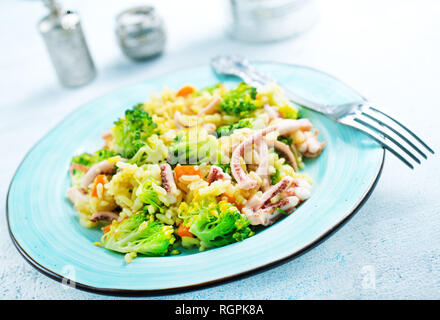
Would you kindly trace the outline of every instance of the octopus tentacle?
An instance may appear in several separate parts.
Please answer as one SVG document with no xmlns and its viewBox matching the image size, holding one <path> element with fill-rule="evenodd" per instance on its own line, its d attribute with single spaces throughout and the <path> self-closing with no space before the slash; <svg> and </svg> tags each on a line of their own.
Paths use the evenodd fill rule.
<svg viewBox="0 0 440 320">
<path fill-rule="evenodd" d="M 162 186 L 167 192 L 167 193 L 171 193 L 173 189 L 176 189 L 176 185 L 174 179 L 174 178 L 171 167 L 168 163 L 165 163 L 160 165 L 161 172 Z"/>
<path fill-rule="evenodd" d="M 259 141 L 259 165 L 256 171 L 256 173 L 262 180 L 263 191 L 264 190 L 265 190 L 270 186 L 269 169 L 269 152 L 267 143 L 262 139 L 260 140 Z"/>
<path fill-rule="evenodd" d="M 274 147 L 277 151 L 281 152 L 282 154 L 293 168 L 295 172 L 298 172 L 298 165 L 295 157 L 293 153 L 288 145 L 278 140 L 269 140 L 268 143 L 269 145 Z"/>
<path fill-rule="evenodd" d="M 252 212 L 247 216 L 250 221 L 252 225 L 260 225 L 267 226 L 273 224 L 277 220 L 285 213 L 289 214 L 295 210 L 295 208 L 299 202 L 299 199 L 295 196 L 290 196 L 279 201 L 274 204 L 271 204 L 265 207 Z M 276 210 L 280 208 L 282 210 Z"/>
<path fill-rule="evenodd" d="M 287 177 L 282 178 L 280 182 L 272 186 L 260 196 L 257 194 L 247 201 L 244 209 L 249 209 L 255 211 L 261 208 L 273 197 L 277 194 L 282 192 L 291 186 L 294 182 L 294 178 L 289 176 L 285 176 Z"/>
<path fill-rule="evenodd" d="M 74 204 L 81 201 L 85 201 L 87 199 L 87 195 L 83 188 L 76 186 L 77 187 L 72 187 L 67 190 L 67 196 L 72 203 Z"/>
<path fill-rule="evenodd" d="M 95 222 L 103 220 L 111 221 L 116 220 L 119 218 L 119 214 L 114 212 L 108 211 L 99 211 L 101 212 L 97 212 L 92 215 L 89 220 L 92 222 Z"/>
<path fill-rule="evenodd" d="M 220 167 L 213 165 L 211 167 L 207 177 L 208 184 L 218 180 L 230 180 L 231 178 L 231 176 L 223 171 Z"/>
<path fill-rule="evenodd" d="M 255 139 L 252 136 L 250 139 L 246 140 L 239 145 L 234 149 L 232 154 L 230 163 L 231 169 L 232 174 L 238 184 L 239 188 L 244 189 L 252 189 L 256 187 L 258 183 L 255 179 L 251 178 L 243 169 L 241 166 L 240 159 L 243 156 L 246 149 L 253 144 Z M 259 138 L 258 136 L 255 138 Z"/>
<path fill-rule="evenodd" d="M 240 159 L 247 147 L 249 147 L 253 144 L 258 144 L 261 139 L 268 134 L 276 130 L 281 135 L 285 135 L 300 130 L 309 130 L 313 127 L 308 119 L 301 119 L 297 120 L 289 119 L 284 119 L 273 125 L 259 131 L 238 145 L 233 151 L 231 159 L 231 172 L 238 184 L 239 188 L 248 190 L 255 188 L 258 184 L 258 182 L 245 173 L 240 163 Z"/>
<path fill-rule="evenodd" d="M 70 176 L 74 175 L 73 174 L 73 170 L 78 170 L 82 171 L 86 173 L 89 171 L 89 167 L 86 166 L 78 163 L 74 163 L 70 166 L 69 171 Z"/>
<path fill-rule="evenodd" d="M 181 129 L 188 128 L 189 126 L 183 124 L 181 120 L 181 117 L 182 115 L 180 111 L 175 111 L 174 116 L 174 121 L 176 128 Z"/>
<path fill-rule="evenodd" d="M 304 118 L 305 119 L 297 119 L 299 120 L 291 119 L 284 119 L 273 125 L 277 128 L 279 135 L 284 135 L 292 133 L 298 130 L 304 131 L 308 131 L 312 129 L 312 125 L 310 121 L 309 120 Z"/>
<path fill-rule="evenodd" d="M 283 192 L 283 196 L 296 196 L 298 197 L 300 201 L 304 201 L 308 199 L 311 195 L 311 185 L 305 181 L 303 180 L 297 180 L 291 187 L 287 189 Z"/>
<path fill-rule="evenodd" d="M 169 200 L 170 198 L 170 203 L 174 203 L 177 201 L 177 197 L 180 195 L 180 191 L 177 188 L 174 178 L 173 172 L 170 165 L 167 163 L 165 163 L 160 165 L 162 183 L 162 187 L 166 190 Z"/>
<path fill-rule="evenodd" d="M 211 102 L 198 113 L 198 116 L 202 116 L 202 115 L 214 113 L 216 110 L 217 112 L 217 107 L 221 104 L 222 100 L 220 96 L 216 96 Z"/>
<path fill-rule="evenodd" d="M 116 170 L 114 165 L 115 164 L 106 160 L 104 160 L 92 166 L 87 172 L 84 176 L 81 181 L 81 187 L 86 188 L 92 183 L 99 174 L 110 174 L 115 172 Z"/>
</svg>

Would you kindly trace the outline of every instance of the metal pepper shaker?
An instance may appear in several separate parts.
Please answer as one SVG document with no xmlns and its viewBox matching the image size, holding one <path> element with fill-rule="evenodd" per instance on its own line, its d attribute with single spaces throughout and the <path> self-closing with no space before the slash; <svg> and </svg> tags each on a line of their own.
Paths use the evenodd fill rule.
<svg viewBox="0 0 440 320">
<path fill-rule="evenodd" d="M 63 86 L 70 87 L 74 87 L 83 85 L 91 81 L 96 75 L 96 69 L 88 48 L 81 26 L 78 14 L 69 10 L 63 10 L 55 0 L 43 0 L 50 11 L 49 15 L 43 18 L 38 25 L 39 30 L 42 35 L 59 80 Z"/>
</svg>

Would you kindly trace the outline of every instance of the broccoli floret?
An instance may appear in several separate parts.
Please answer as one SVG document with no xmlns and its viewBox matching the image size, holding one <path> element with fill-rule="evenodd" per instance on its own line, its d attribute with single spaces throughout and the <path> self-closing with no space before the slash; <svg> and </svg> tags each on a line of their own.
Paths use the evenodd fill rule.
<svg viewBox="0 0 440 320">
<path fill-rule="evenodd" d="M 218 137 L 227 136 L 231 135 L 232 134 L 234 130 L 242 128 L 252 128 L 252 122 L 248 119 L 242 119 L 237 122 L 233 124 L 223 126 L 219 127 L 216 131 Z"/>
<path fill-rule="evenodd" d="M 278 140 L 289 146 L 292 144 L 293 140 L 291 137 L 280 136 L 276 139 Z"/>
<path fill-rule="evenodd" d="M 143 212 L 138 212 L 130 217 L 121 221 L 121 222 L 112 224 L 109 231 L 103 235 L 101 240 L 103 244 L 107 249 L 123 253 L 131 253 L 135 252 L 150 256 L 163 256 L 169 253 L 171 247 L 175 240 L 173 227 L 164 224 L 158 221 L 151 221 L 150 215 Z"/>
<path fill-rule="evenodd" d="M 259 91 L 259 93 L 262 97 L 265 102 L 272 106 L 277 107 L 279 113 L 281 114 L 282 118 L 297 119 L 299 116 L 299 112 L 296 105 L 292 104 L 284 95 L 283 90 L 276 84 L 272 83 L 264 86 Z"/>
<path fill-rule="evenodd" d="M 157 125 L 148 113 L 142 110 L 142 105 L 138 104 L 131 109 L 126 110 L 125 117 L 120 118 L 114 123 L 114 127 L 112 129 L 114 138 L 113 145 L 113 150 L 117 153 L 126 158 L 130 158 L 134 156 L 139 149 L 146 144 L 146 139 L 158 131 L 157 129 Z"/>
<path fill-rule="evenodd" d="M 230 164 L 229 164 L 217 163 L 219 164 L 214 164 L 219 167 L 224 171 L 222 172 L 224 172 L 230 175 L 232 174 Z"/>
<path fill-rule="evenodd" d="M 223 96 L 223 101 L 219 108 L 229 115 L 233 115 L 237 116 L 241 118 L 250 117 L 257 108 L 258 108 L 255 102 L 257 92 L 256 88 L 250 86 L 242 82 L 234 89 L 229 92 Z"/>
<path fill-rule="evenodd" d="M 83 153 L 79 155 L 73 157 L 71 161 L 71 165 L 76 164 L 90 168 L 93 165 L 99 162 L 112 157 L 116 155 L 113 151 L 106 149 L 100 149 L 93 154 L 87 153 Z M 80 181 L 86 172 L 77 168 L 73 167 L 71 173 L 71 182 L 73 186 L 78 185 Z"/>
<path fill-rule="evenodd" d="M 185 223 L 190 226 L 189 231 L 199 239 L 201 243 L 201 250 L 207 248 L 218 247 L 239 241 L 241 241 L 253 235 L 253 233 L 249 226 L 250 222 L 246 217 L 242 215 L 238 209 L 233 205 L 225 201 L 216 202 L 214 201 L 204 201 L 202 204 L 197 206 Z"/>
<path fill-rule="evenodd" d="M 117 154 L 112 151 L 107 149 L 101 149 L 92 154 L 88 153 L 84 153 L 73 157 L 71 163 L 71 164 L 75 163 L 80 164 L 86 166 L 90 166 L 103 160 L 107 159 L 116 155 Z"/>
<path fill-rule="evenodd" d="M 276 172 L 270 176 L 271 181 L 272 185 L 274 185 L 278 183 L 280 181 L 281 181 L 280 171 L 277 169 L 276 168 Z"/>
<path fill-rule="evenodd" d="M 107 149 L 104 148 L 99 150 L 94 153 L 96 163 L 106 159 L 110 158 L 117 155 L 116 154 L 116 153 L 108 149 Z"/>
<path fill-rule="evenodd" d="M 94 155 L 89 153 L 85 153 L 87 152 L 84 153 L 79 155 L 74 156 L 71 161 L 71 164 L 75 164 L 74 163 L 90 167 L 95 161 L 94 160 Z"/>
<path fill-rule="evenodd" d="M 168 162 L 171 164 L 190 164 L 211 163 L 218 158 L 218 151 L 219 149 L 217 139 L 211 135 L 204 135 L 201 132 L 184 130 L 179 132 L 169 147 L 169 153 Z"/>
<path fill-rule="evenodd" d="M 139 166 L 150 163 L 159 163 L 166 159 L 168 153 L 168 149 L 160 138 L 155 134 L 150 137 L 146 139 L 145 143 L 136 153 L 132 158 L 127 161 L 128 163 L 135 164 Z"/>
<path fill-rule="evenodd" d="M 159 199 L 159 195 L 157 191 L 153 189 L 153 185 L 158 185 L 158 184 L 154 179 L 150 177 L 145 180 L 142 184 L 140 188 L 140 192 L 138 195 L 139 200 L 143 202 L 144 204 L 153 206 L 157 210 L 158 210 L 162 213 L 164 210 L 164 206 L 163 202 Z"/>
</svg>

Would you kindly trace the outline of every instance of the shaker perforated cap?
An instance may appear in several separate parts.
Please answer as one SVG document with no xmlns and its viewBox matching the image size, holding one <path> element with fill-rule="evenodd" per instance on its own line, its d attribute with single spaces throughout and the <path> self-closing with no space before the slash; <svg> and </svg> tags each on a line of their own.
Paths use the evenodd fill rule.
<svg viewBox="0 0 440 320">
<path fill-rule="evenodd" d="M 163 21 L 152 6 L 142 6 L 128 9 L 120 13 L 116 18 L 116 33 L 121 50 L 130 58 L 137 60 L 147 59 L 158 55 L 163 52 L 166 40 L 166 36 Z"/>
<path fill-rule="evenodd" d="M 41 20 L 38 26 L 59 80 L 62 85 L 68 87 L 74 87 L 84 85 L 96 77 L 96 69 L 88 48 L 81 26 L 79 15 L 69 10 L 63 10 L 53 1 L 46 3 L 51 11 L 48 15 Z"/>
</svg>

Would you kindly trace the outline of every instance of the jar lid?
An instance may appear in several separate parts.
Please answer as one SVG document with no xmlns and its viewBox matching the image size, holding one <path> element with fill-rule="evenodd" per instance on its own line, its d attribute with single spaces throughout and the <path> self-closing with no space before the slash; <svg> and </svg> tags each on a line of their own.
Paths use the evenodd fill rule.
<svg viewBox="0 0 440 320">
<path fill-rule="evenodd" d="M 162 26 L 162 22 L 161 18 L 157 14 L 155 9 L 151 6 L 141 6 L 128 9 L 120 13 L 116 18 L 117 28 L 119 32 L 129 33 L 134 32 L 142 31 L 148 29 L 154 29 Z"/>
<path fill-rule="evenodd" d="M 118 42 L 124 54 L 125 54 L 130 58 L 137 60 L 144 60 L 161 54 L 164 48 L 166 39 L 166 35 L 162 20 L 153 7 L 149 6 L 142 6 L 128 9 L 120 13 L 116 18 L 116 33 L 118 38 Z"/>
</svg>

